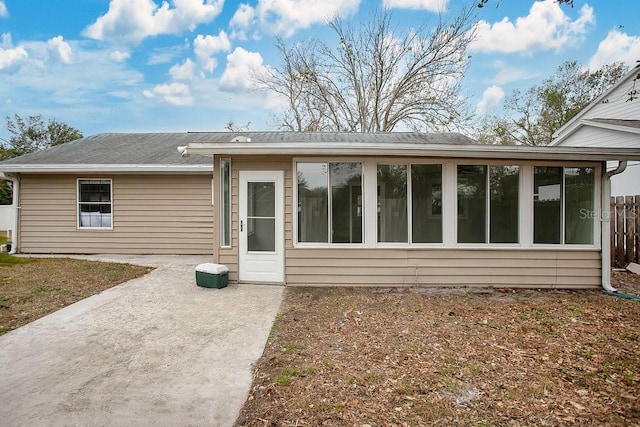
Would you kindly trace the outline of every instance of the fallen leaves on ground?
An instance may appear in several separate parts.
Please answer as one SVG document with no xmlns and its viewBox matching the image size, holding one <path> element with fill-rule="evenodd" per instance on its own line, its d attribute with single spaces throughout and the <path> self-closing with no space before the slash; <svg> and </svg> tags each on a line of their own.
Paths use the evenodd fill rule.
<svg viewBox="0 0 640 427">
<path fill-rule="evenodd" d="M 249 397 L 237 421 L 240 426 L 397 426 L 455 425 L 498 426 L 540 425 L 627 426 L 640 424 L 640 302 L 608 296 L 598 291 L 473 290 L 469 289 L 407 290 L 324 288 L 287 288 L 281 309 L 262 357 L 255 366 L 254 380 Z M 613 280 L 627 279 L 617 274 Z"/>
</svg>

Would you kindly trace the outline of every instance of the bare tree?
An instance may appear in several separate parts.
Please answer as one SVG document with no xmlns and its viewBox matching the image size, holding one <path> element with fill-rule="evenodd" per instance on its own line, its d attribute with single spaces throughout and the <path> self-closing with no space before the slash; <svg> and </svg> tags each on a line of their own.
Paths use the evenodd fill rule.
<svg viewBox="0 0 640 427">
<path fill-rule="evenodd" d="M 287 46 L 281 38 L 276 44 L 282 60 L 280 67 L 271 68 L 264 74 L 254 76 L 260 88 L 274 92 L 283 98 L 287 105 L 277 121 L 280 128 L 295 131 L 342 131 L 369 132 L 392 131 L 401 126 L 414 130 L 441 130 L 460 125 L 469 118 L 465 115 L 466 102 L 460 95 L 460 80 L 466 71 L 468 60 L 467 47 L 474 38 L 474 8 L 469 6 L 451 19 L 441 14 L 433 27 L 426 25 L 398 34 L 392 25 L 392 14 L 387 10 L 375 13 L 368 22 L 357 28 L 344 19 L 336 18 L 328 24 L 338 40 L 334 46 L 316 39 Z"/>
</svg>

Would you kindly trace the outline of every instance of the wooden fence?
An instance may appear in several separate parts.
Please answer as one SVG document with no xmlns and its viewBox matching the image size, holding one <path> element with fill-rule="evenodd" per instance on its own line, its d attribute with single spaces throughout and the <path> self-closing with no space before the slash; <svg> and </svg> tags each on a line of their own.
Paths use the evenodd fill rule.
<svg viewBox="0 0 640 427">
<path fill-rule="evenodd" d="M 611 219 L 610 223 L 611 227 L 611 266 L 614 268 L 624 268 L 631 262 L 640 263 L 640 195 L 634 196 L 623 196 L 611 197 Z"/>
</svg>

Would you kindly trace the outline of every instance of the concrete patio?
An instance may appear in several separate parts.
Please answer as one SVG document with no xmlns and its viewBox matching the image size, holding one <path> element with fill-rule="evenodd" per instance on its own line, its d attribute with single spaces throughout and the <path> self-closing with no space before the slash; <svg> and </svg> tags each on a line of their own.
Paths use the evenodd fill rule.
<svg viewBox="0 0 640 427">
<path fill-rule="evenodd" d="M 261 355 L 282 298 L 283 286 L 234 285 L 221 289 L 201 288 L 195 285 L 194 268 L 198 263 L 208 261 L 209 257 L 185 256 L 124 256 L 108 255 L 82 258 L 132 263 L 157 267 L 150 274 L 125 283 L 72 305 L 0 337 L 0 418 L 3 426 L 121 425 L 158 426 L 232 426 L 247 396 L 252 381 L 251 366 Z"/>
</svg>

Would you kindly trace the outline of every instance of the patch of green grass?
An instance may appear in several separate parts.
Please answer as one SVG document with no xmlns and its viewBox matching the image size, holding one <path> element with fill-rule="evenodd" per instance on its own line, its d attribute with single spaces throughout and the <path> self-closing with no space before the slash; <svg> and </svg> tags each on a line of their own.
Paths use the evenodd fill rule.
<svg viewBox="0 0 640 427">
<path fill-rule="evenodd" d="M 288 386 L 291 384 L 292 378 L 293 377 L 289 376 L 281 374 L 281 375 L 276 376 L 275 380 L 275 384 L 279 386 Z"/>
<path fill-rule="evenodd" d="M 572 304 L 568 304 L 567 308 L 571 314 L 571 317 L 577 318 L 584 313 L 584 310 L 582 308 Z"/>
<path fill-rule="evenodd" d="M 335 367 L 335 361 L 331 359 L 327 358 L 324 358 L 322 362 L 324 366 L 331 368 Z"/>
<path fill-rule="evenodd" d="M 56 287 L 44 285 L 42 285 L 34 288 L 34 293 L 39 293 L 57 291 L 65 291 L 61 289 Z"/>
<path fill-rule="evenodd" d="M 304 368 L 287 368 L 282 371 L 275 379 L 276 385 L 282 386 L 286 386 L 290 385 L 293 378 L 297 377 L 301 377 L 313 375 L 316 373 L 316 368 L 312 366 L 309 366 Z"/>
<path fill-rule="evenodd" d="M 0 253 L 0 266 L 9 266 L 19 264 L 25 264 L 35 262 L 35 260 L 24 258 L 17 257 L 15 256 L 4 253 Z"/>
<path fill-rule="evenodd" d="M 374 372 L 370 371 L 361 377 L 362 383 L 367 384 L 374 384 L 378 382 L 379 382 L 379 375 Z"/>
<path fill-rule="evenodd" d="M 280 314 L 276 315 L 273 323 L 270 330 L 268 339 L 270 340 L 274 335 L 277 329 L 277 325 L 279 318 Z"/>
<path fill-rule="evenodd" d="M 398 386 L 393 389 L 393 393 L 400 395 L 410 395 L 415 394 L 416 390 L 415 386 L 408 381 L 404 380 L 398 385 Z"/>
<path fill-rule="evenodd" d="M 286 343 L 281 347 L 281 351 L 284 352 L 290 352 L 304 349 L 304 346 L 294 343 Z"/>
</svg>

